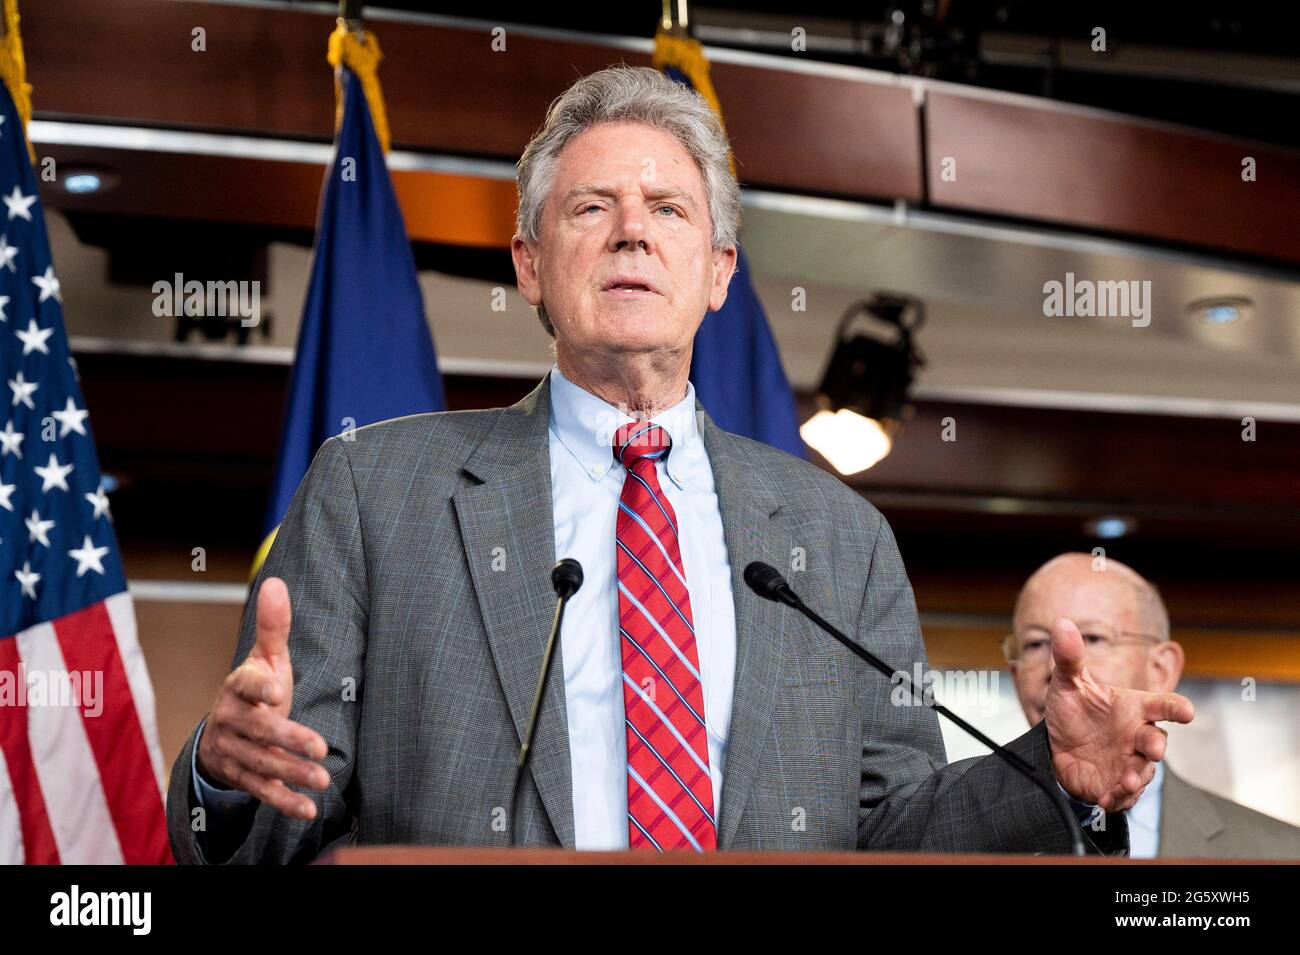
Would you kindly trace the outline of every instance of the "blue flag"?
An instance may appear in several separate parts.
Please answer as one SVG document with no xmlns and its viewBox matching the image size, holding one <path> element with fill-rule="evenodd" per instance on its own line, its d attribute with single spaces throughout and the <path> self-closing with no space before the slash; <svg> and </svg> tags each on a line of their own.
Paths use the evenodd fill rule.
<svg viewBox="0 0 1300 955">
<path fill-rule="evenodd" d="M 748 263 L 738 245 L 737 274 L 733 277 L 723 308 L 708 313 L 695 338 L 690 377 L 699 400 L 720 428 L 758 440 L 800 457 L 806 457 L 794 401 L 765 313 L 750 281 Z M 656 38 L 656 61 L 669 77 L 702 93 L 718 111 L 716 99 L 707 78 L 707 64 L 697 40 L 668 37 L 661 31 Z"/>
<path fill-rule="evenodd" d="M 699 400 L 722 429 L 768 443 L 797 456 L 805 457 L 793 396 L 762 306 L 749 280 L 746 258 L 738 246 L 738 275 L 734 276 L 722 309 L 708 313 L 695 338 L 690 377 Z"/>
<path fill-rule="evenodd" d="M 309 289 L 299 335 L 279 453 L 264 527 L 267 535 L 276 530 L 320 443 L 342 431 L 394 417 L 445 409 L 444 394 L 407 233 L 359 79 L 346 67 L 340 70 L 344 108 L 333 164 L 324 188 Z"/>
</svg>

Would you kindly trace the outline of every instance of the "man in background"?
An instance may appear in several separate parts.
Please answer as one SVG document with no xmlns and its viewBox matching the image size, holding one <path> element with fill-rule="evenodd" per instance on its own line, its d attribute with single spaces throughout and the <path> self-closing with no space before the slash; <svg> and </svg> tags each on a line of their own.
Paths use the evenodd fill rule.
<svg viewBox="0 0 1300 955">
<path fill-rule="evenodd" d="M 1062 616 L 1073 621 L 1083 635 L 1088 670 L 1101 683 L 1156 693 L 1172 693 L 1180 682 L 1185 660 L 1184 648 L 1170 638 L 1169 616 L 1157 589 L 1134 570 L 1117 561 L 1079 553 L 1065 553 L 1045 563 L 1023 584 L 1014 609 L 1014 629 L 1003 645 L 1021 706 L 1032 727 L 1044 718 L 1048 689 L 1054 668 L 1050 636 L 1051 623 Z M 1300 829 L 1193 786 L 1161 762 L 1153 778 L 1127 816 L 1132 858 L 1300 858 Z"/>
</svg>

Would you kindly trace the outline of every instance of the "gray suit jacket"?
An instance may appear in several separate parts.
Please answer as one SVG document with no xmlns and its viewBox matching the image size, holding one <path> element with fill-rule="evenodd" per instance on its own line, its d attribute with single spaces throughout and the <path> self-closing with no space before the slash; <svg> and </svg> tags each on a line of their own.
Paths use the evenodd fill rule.
<svg viewBox="0 0 1300 955">
<path fill-rule="evenodd" d="M 554 554 L 548 438 L 549 376 L 528 397 L 508 409 L 417 415 L 380 423 L 323 443 L 293 500 L 258 579 L 281 576 L 292 598 L 293 719 L 315 728 L 326 739 L 332 786 L 318 797 L 316 820 L 292 820 L 261 804 L 229 862 L 307 862 L 340 836 L 359 843 L 505 845 L 512 770 L 535 685 L 555 600 L 548 580 Z M 829 473 L 765 445 L 722 431 L 696 407 L 718 488 L 735 600 L 737 672 L 717 838 L 722 849 L 795 850 L 1068 851 L 1068 840 L 1047 798 L 991 756 L 947 765 L 936 715 L 925 707 L 892 705 L 889 684 L 795 612 L 753 595 L 740 576 L 753 559 L 790 569 L 795 554 L 806 563 L 789 578 L 808 603 L 895 667 L 927 666 L 911 588 L 889 526 L 873 507 Z M 561 655 L 558 650 L 520 803 L 523 844 L 574 846 L 571 775 Z M 189 771 L 193 733 L 171 775 L 167 811 L 173 851 L 179 862 L 203 862 L 191 823 L 195 801 Z M 1011 748 L 1050 775 L 1050 755 L 1044 727 L 1016 739 Z M 241 662 L 254 643 L 254 600 L 249 599 L 234 659 Z M 1109 835 L 1128 848 L 1122 816 Z"/>
<path fill-rule="evenodd" d="M 1194 786 L 1166 768 L 1162 790 L 1158 856 L 1171 858 L 1300 859 L 1300 829 Z"/>
</svg>

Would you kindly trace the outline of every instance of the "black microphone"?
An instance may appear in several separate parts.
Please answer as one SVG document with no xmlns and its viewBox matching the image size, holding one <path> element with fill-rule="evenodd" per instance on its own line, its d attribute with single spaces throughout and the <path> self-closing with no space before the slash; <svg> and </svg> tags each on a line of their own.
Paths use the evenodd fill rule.
<svg viewBox="0 0 1300 955">
<path fill-rule="evenodd" d="M 1060 788 L 1021 757 L 997 743 L 942 705 L 932 700 L 928 703 L 907 674 L 890 667 L 821 617 L 804 603 L 793 590 L 779 571 L 767 564 L 756 561 L 746 566 L 743 577 L 748 587 L 760 597 L 782 603 L 794 608 L 892 682 L 896 679 L 905 680 L 915 699 L 939 713 L 990 749 L 1044 792 L 1052 801 L 1068 831 L 1074 856 L 1086 855 L 1078 821 L 1070 808 Z"/>
<path fill-rule="evenodd" d="M 557 599 L 555 614 L 545 649 L 536 689 L 525 734 L 520 747 L 512 787 L 510 808 L 511 848 L 518 844 L 517 817 L 522 780 L 531 756 L 533 740 L 557 639 L 561 628 L 563 613 L 567 602 L 579 589 L 583 582 L 583 571 L 579 562 L 569 557 L 559 561 L 552 570 L 551 580 Z"/>
</svg>

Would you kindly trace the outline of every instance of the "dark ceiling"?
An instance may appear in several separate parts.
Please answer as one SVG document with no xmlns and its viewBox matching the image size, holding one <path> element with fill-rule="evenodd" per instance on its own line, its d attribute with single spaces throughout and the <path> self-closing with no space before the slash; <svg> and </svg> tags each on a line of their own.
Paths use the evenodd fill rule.
<svg viewBox="0 0 1300 955">
<path fill-rule="evenodd" d="M 714 1 L 690 6 L 706 43 L 851 64 L 1046 97 L 1163 120 L 1267 142 L 1300 147 L 1300 126 L 1290 121 L 1300 105 L 1300 15 L 1295 5 L 1258 0 L 1204 0 L 1175 4 L 1107 1 L 1046 3 L 1039 0 L 913 0 L 846 3 L 811 0 L 767 2 Z M 481 0 L 468 12 L 463 4 L 434 0 L 383 0 L 368 7 L 408 10 L 492 22 L 535 25 L 598 34 L 652 37 L 661 8 L 655 0 L 599 6 L 522 4 Z M 1106 29 L 1110 58 L 1082 64 L 1067 53 L 1089 43 L 1094 27 Z M 784 39 L 792 25 L 807 26 L 808 52 L 793 55 Z M 757 32 L 742 38 L 740 29 Z"/>
</svg>

